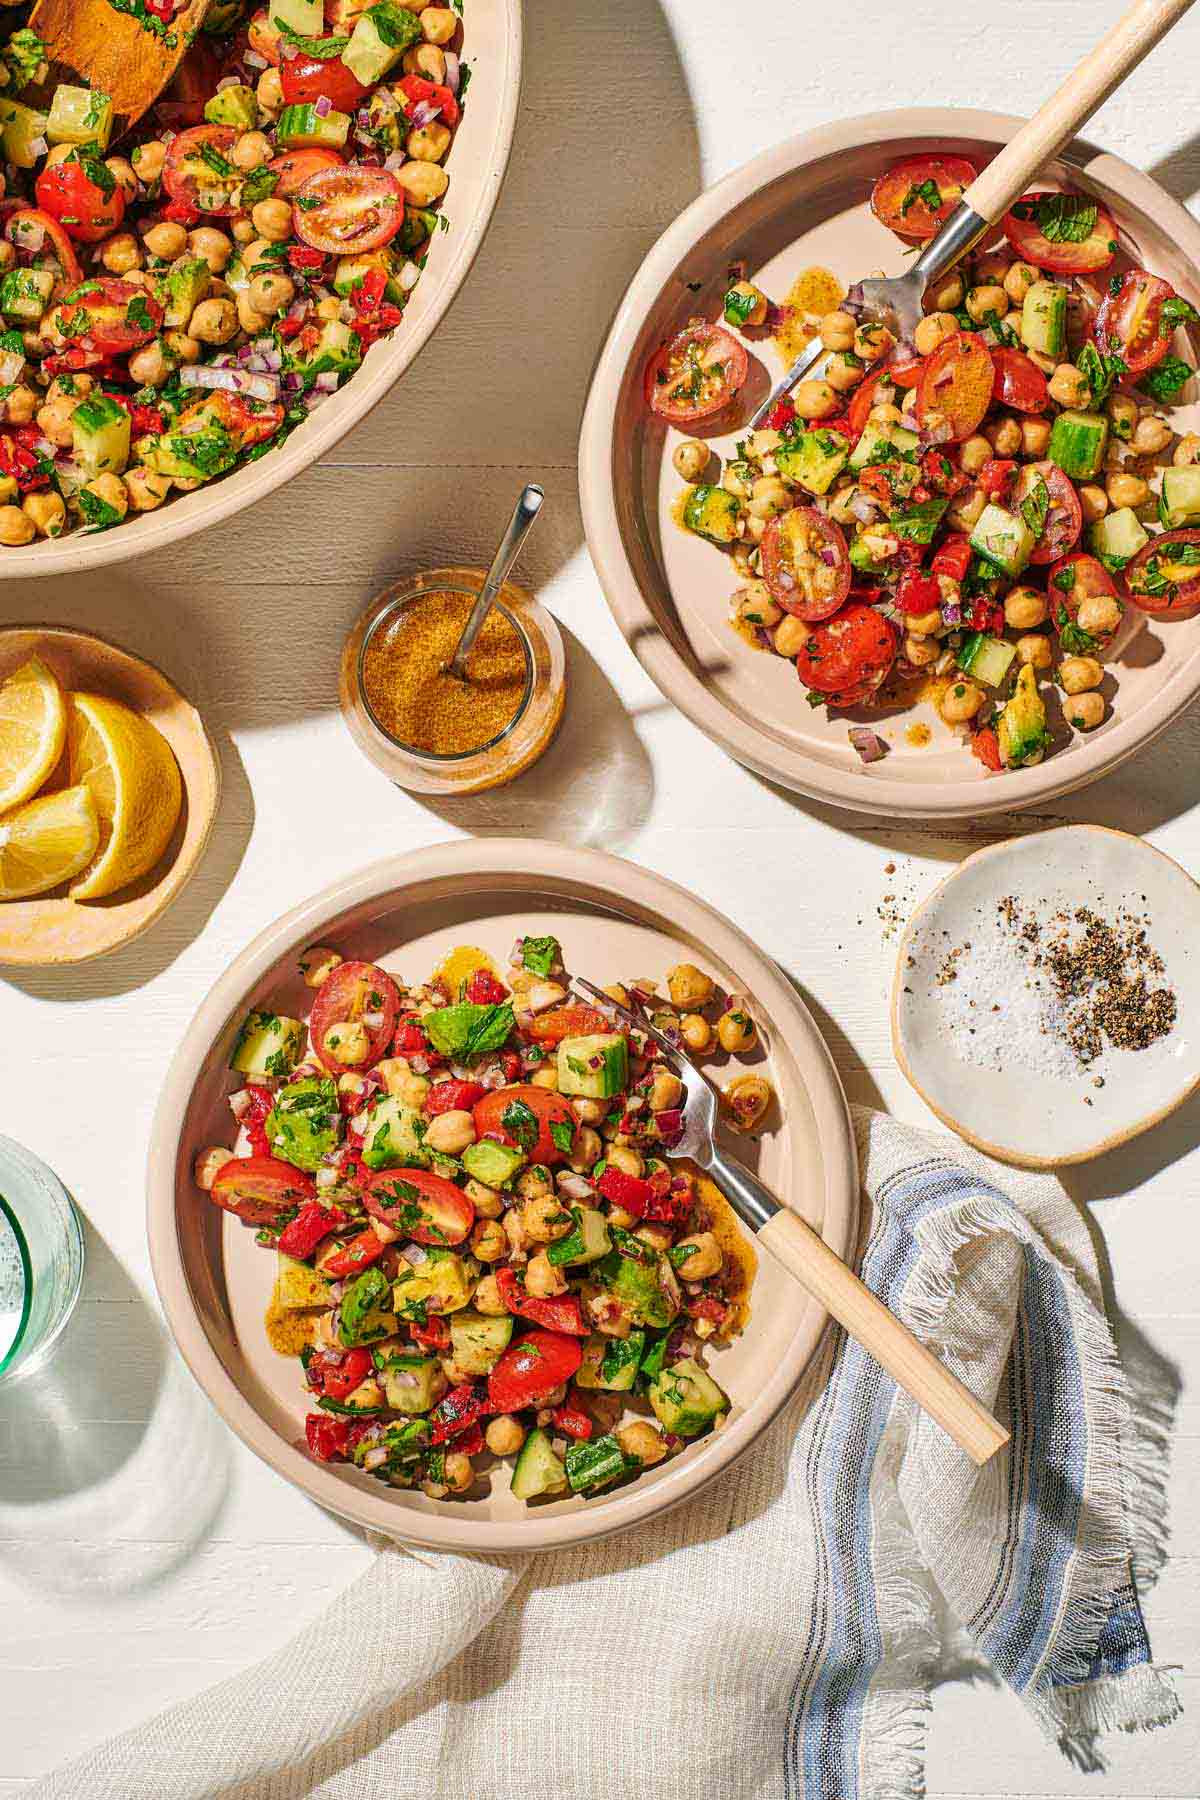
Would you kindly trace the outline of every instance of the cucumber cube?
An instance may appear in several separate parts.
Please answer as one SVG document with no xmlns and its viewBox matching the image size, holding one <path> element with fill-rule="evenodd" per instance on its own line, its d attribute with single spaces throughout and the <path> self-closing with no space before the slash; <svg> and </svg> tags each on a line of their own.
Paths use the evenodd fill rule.
<svg viewBox="0 0 1200 1800">
<path fill-rule="evenodd" d="M 418 1111 L 401 1103 L 397 1098 L 385 1095 L 377 1098 L 368 1110 L 362 1153 L 364 1163 L 373 1170 L 406 1165 L 427 1166 L 429 1157 L 424 1148 L 425 1123 Z"/>
<path fill-rule="evenodd" d="M 997 687 L 1004 681 L 1016 653 L 1015 646 L 979 631 L 968 634 L 960 647 L 957 658 L 959 668 L 976 679 Z"/>
<path fill-rule="evenodd" d="M 548 1493 L 561 1493 L 567 1488 L 567 1476 L 563 1462 L 557 1455 L 546 1432 L 539 1428 L 530 1432 L 517 1458 L 510 1488 L 516 1498 L 527 1501 Z"/>
<path fill-rule="evenodd" d="M 510 1317 L 485 1316 L 469 1311 L 461 1311 L 451 1319 L 450 1328 L 453 1359 L 461 1368 L 474 1375 L 487 1375 L 511 1340 L 515 1321 Z"/>
<path fill-rule="evenodd" d="M 4 159 L 23 169 L 36 167 L 42 152 L 32 147 L 45 138 L 48 119 L 47 113 L 12 100 L 0 99 L 0 144 L 3 150 Z"/>
<path fill-rule="evenodd" d="M 712 1378 L 695 1359 L 685 1358 L 660 1373 L 649 1386 L 648 1395 L 652 1408 L 664 1429 L 681 1437 L 697 1436 L 722 1412 L 728 1410 L 729 1400 Z"/>
<path fill-rule="evenodd" d="M 55 274 L 49 269 L 30 268 L 9 270 L 0 281 L 0 310 L 6 319 L 11 319 L 23 324 L 37 324 L 45 311 L 55 284 Z"/>
<path fill-rule="evenodd" d="M 89 480 L 107 471 L 120 472 L 127 467 L 130 455 L 131 419 L 128 411 L 103 392 L 96 391 L 79 403 L 71 418 L 73 452 L 74 458 Z"/>
<path fill-rule="evenodd" d="M 1028 562 L 1037 541 L 1036 537 L 1022 518 L 993 503 L 986 506 L 970 535 L 970 545 L 977 553 L 1011 579 L 1016 579 Z"/>
<path fill-rule="evenodd" d="M 441 1373 L 439 1359 L 411 1354 L 397 1354 L 384 1357 L 380 1374 L 388 1406 L 402 1414 L 415 1415 L 427 1412 L 437 1397 L 438 1378 Z"/>
<path fill-rule="evenodd" d="M 272 1298 L 274 1304 L 284 1311 L 304 1311 L 330 1306 L 332 1302 L 329 1281 L 318 1271 L 306 1263 L 279 1252 L 275 1287 Z"/>
<path fill-rule="evenodd" d="M 1027 348 L 1049 356 L 1060 356 L 1066 345 L 1067 294 L 1066 288 L 1051 281 L 1039 279 L 1027 291 L 1022 307 L 1020 335 Z"/>
<path fill-rule="evenodd" d="M 557 1067 L 559 1090 L 563 1094 L 594 1098 L 607 1098 L 623 1092 L 628 1083 L 628 1057 L 626 1040 L 622 1034 L 613 1032 L 564 1039 L 558 1048 Z"/>
<path fill-rule="evenodd" d="M 303 1056 L 307 1030 L 302 1022 L 293 1018 L 252 1010 L 242 1024 L 231 1055 L 230 1068 L 247 1076 L 287 1078 Z"/>
<path fill-rule="evenodd" d="M 112 98 L 105 94 L 89 88 L 59 84 L 53 96 L 45 134 L 51 144 L 95 144 L 102 152 L 108 148 L 113 124 Z"/>
<path fill-rule="evenodd" d="M 1091 526 L 1088 538 L 1090 550 L 1111 569 L 1120 569 L 1149 542 L 1149 536 L 1131 507 L 1122 507 L 1110 512 Z"/>
<path fill-rule="evenodd" d="M 1176 468 L 1168 468 L 1163 475 L 1159 509 L 1160 520 L 1167 529 L 1174 529 L 1200 521 L 1200 467 L 1193 465 Z"/>
<path fill-rule="evenodd" d="M 886 447 L 895 452 L 894 460 L 898 462 L 916 454 L 920 441 L 916 433 L 895 424 L 869 424 L 850 454 L 848 466 L 857 470 L 877 460 L 887 460 L 880 454 Z"/>
<path fill-rule="evenodd" d="M 595 1261 L 608 1254 L 611 1247 L 611 1238 L 605 1216 L 597 1209 L 585 1206 L 570 1208 L 574 1224 L 573 1230 L 567 1235 L 549 1244 L 546 1251 L 548 1261 L 554 1266 L 565 1266 Z"/>
<path fill-rule="evenodd" d="M 419 20 L 413 12 L 385 1 L 358 16 L 348 44 L 342 53 L 342 60 L 363 86 L 373 87 L 382 80 L 409 47 L 420 42 L 423 35 Z"/>
<path fill-rule="evenodd" d="M 320 37 L 325 29 L 323 0 L 269 0 L 269 23 L 278 30 L 295 35 Z"/>
<path fill-rule="evenodd" d="M 1048 446 L 1048 458 L 1075 480 L 1090 481 L 1101 468 L 1108 440 L 1109 422 L 1105 415 L 1066 409 L 1055 418 Z"/>
<path fill-rule="evenodd" d="M 315 104 L 306 103 L 286 106 L 280 112 L 276 128 L 276 140 L 280 148 L 322 147 L 340 149 L 346 144 L 352 120 L 349 115 L 333 109 L 323 116 L 317 112 Z"/>
</svg>

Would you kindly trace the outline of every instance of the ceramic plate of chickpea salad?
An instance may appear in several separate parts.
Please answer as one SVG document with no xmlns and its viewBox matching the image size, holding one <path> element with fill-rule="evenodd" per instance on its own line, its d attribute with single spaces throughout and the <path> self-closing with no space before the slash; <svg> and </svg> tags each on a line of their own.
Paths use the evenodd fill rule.
<svg viewBox="0 0 1200 1800">
<path fill-rule="evenodd" d="M 1170 699 L 1176 711 L 1200 681 L 1192 623 L 1200 594 L 1200 435 L 1193 429 L 1199 280 L 1159 221 L 1138 214 L 1158 190 L 1129 170 L 1130 199 L 1104 185 L 1126 174 L 1113 157 L 1053 166 L 974 255 L 926 294 L 925 314 L 908 342 L 868 316 L 845 276 L 900 268 L 934 233 L 995 147 L 960 140 L 954 151 L 913 153 L 899 113 L 861 122 L 865 141 L 845 150 L 841 182 L 818 180 L 805 152 L 855 125 L 814 134 L 749 166 L 695 206 L 659 246 L 632 287 L 602 363 L 583 432 L 585 514 L 605 587 L 642 658 L 677 680 L 679 649 L 699 680 L 686 708 L 735 738 L 738 755 L 809 790 L 868 807 L 873 789 L 911 810 L 969 810 L 1027 800 L 1089 780 L 1167 718 L 1161 677 L 1180 675 Z M 828 358 L 753 432 L 746 423 L 780 371 L 819 332 Z M 614 451 L 634 497 L 586 499 L 596 456 Z M 770 166 L 811 228 L 788 241 L 782 200 L 765 215 L 760 173 Z M 1034 773 L 1059 758 L 1063 773 Z"/>
<path fill-rule="evenodd" d="M 279 925 L 287 941 L 250 985 L 236 966 L 183 1046 L 162 1101 L 151 1170 L 151 1250 L 169 1321 L 192 1368 L 236 1430 L 315 1497 L 362 1521 L 437 1543 L 546 1544 L 604 1532 L 682 1497 L 749 1444 L 790 1392 L 819 1339 L 821 1314 L 753 1244 L 716 1186 L 673 1150 L 682 1136 L 681 1088 L 648 1039 L 575 989 L 568 969 L 582 966 L 694 1057 L 724 1094 L 723 1128 L 741 1156 L 839 1246 L 849 1243 L 857 1197 L 846 1106 L 818 1034 L 792 989 L 722 920 L 658 879 L 600 854 L 532 846 L 549 868 L 574 871 L 548 911 L 545 877 L 506 872 L 530 845 L 443 845 L 404 860 L 407 885 L 357 908 L 313 906 Z"/>
<path fill-rule="evenodd" d="M 173 88 L 129 137 L 114 144 L 110 97 L 66 82 L 50 87 L 43 45 L 15 9 L 0 57 L 0 144 L 5 162 L 0 231 L 0 546 L 19 547 L 76 529 L 95 534 L 209 484 L 275 450 L 359 368 L 370 345 L 398 329 L 435 237 L 446 226 L 447 161 L 470 77 L 459 13 L 451 3 L 413 7 L 404 0 L 270 0 L 262 8 L 216 0 Z M 175 0 L 155 0 L 144 9 L 146 30 L 169 30 Z"/>
</svg>

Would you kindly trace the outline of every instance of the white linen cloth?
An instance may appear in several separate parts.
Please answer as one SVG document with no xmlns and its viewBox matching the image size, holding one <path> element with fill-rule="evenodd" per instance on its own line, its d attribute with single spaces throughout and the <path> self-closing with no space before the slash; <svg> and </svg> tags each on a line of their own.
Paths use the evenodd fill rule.
<svg viewBox="0 0 1200 1800">
<path fill-rule="evenodd" d="M 979 1658 L 1017 1687 L 1049 1733 L 1066 1737 L 1166 1723 L 1178 1709 L 1167 1679 L 1152 1666 L 1132 1578 L 1136 1508 L 1130 1479 L 1140 1451 L 1102 1307 L 1095 1259 L 1083 1221 L 1056 1180 L 1003 1169 L 957 1143 L 863 1112 L 855 1119 L 872 1220 L 864 1276 L 1014 1429 L 1014 1446 L 980 1473 L 839 1333 L 831 1333 L 802 1391 L 741 1463 L 691 1504 L 617 1539 L 542 1558 L 459 1558 L 382 1545 L 373 1567 L 283 1650 L 44 1778 L 29 1800 L 300 1800 L 506 1800 L 529 1790 L 556 1800 L 905 1800 L 921 1795 L 928 1683 L 957 1619 Z"/>
</svg>

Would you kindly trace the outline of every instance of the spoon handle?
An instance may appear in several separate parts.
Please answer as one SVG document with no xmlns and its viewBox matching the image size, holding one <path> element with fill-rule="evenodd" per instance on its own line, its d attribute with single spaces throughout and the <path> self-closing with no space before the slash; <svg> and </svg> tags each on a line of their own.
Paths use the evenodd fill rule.
<svg viewBox="0 0 1200 1800">
<path fill-rule="evenodd" d="M 543 504 L 544 492 L 540 486 L 531 483 L 525 487 L 517 503 L 484 583 L 448 667 L 450 673 L 461 678 L 466 676 L 465 663 L 487 616 Z"/>
</svg>

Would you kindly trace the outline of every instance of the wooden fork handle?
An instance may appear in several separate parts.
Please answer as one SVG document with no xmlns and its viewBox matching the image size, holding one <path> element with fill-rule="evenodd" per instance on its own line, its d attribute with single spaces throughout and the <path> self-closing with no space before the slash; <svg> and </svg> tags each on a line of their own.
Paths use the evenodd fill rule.
<svg viewBox="0 0 1200 1800">
<path fill-rule="evenodd" d="M 1024 127 L 1013 138 L 963 194 L 962 203 L 990 223 L 1000 218 L 1040 171 L 1192 5 L 1194 0 L 1138 0 Z"/>
<path fill-rule="evenodd" d="M 798 1215 L 783 1208 L 759 1230 L 758 1239 L 850 1334 L 978 1465 L 983 1465 L 1009 1441 L 1009 1435 L 979 1400 L 902 1323 Z"/>
</svg>

